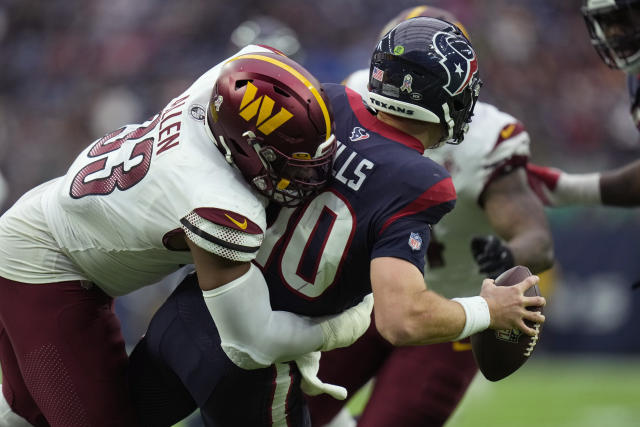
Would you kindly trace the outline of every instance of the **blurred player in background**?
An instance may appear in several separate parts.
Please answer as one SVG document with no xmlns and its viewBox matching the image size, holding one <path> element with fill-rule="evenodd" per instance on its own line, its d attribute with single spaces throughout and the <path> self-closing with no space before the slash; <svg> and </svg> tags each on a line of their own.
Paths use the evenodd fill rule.
<svg viewBox="0 0 640 427">
<path fill-rule="evenodd" d="M 449 298 L 475 296 L 480 278 L 488 276 L 494 278 L 516 264 L 527 265 L 535 274 L 552 266 L 552 239 L 543 206 L 527 183 L 525 169 L 529 156 L 529 136 L 521 122 L 491 105 L 478 101 L 469 131 L 460 146 L 446 145 L 425 152 L 425 156 L 444 166 L 451 174 L 458 198 L 456 208 L 433 227 L 425 271 L 425 280 L 429 288 Z M 414 347 L 393 347 L 371 326 L 367 333 L 352 346 L 327 353 L 323 356 L 319 376 L 328 382 L 341 380 L 352 393 L 375 377 L 373 393 L 357 425 L 367 426 L 440 426 L 445 423 L 463 396 L 477 371 L 468 340 Z M 453 22 L 468 36 L 466 30 L 451 13 L 435 7 L 419 6 L 404 10 L 384 27 L 382 36 L 399 23 L 417 16 L 430 16 Z M 310 408 L 314 425 L 325 425 L 338 413 L 342 403 L 323 396 L 310 398 Z M 369 70 L 358 70 L 345 80 L 345 84 L 368 97 Z M 331 425 L 355 425 L 346 408 Z"/>
<path fill-rule="evenodd" d="M 626 73 L 631 103 L 631 115 L 636 125 L 640 130 L 640 0 L 585 0 L 581 9 L 587 25 L 592 44 L 606 65 L 614 69 L 618 69 Z M 640 159 L 612 171 L 581 174 L 569 174 L 558 169 L 535 165 L 528 165 L 529 178 L 532 185 L 545 203 L 551 206 L 586 205 L 635 206 L 640 205 Z"/>
<path fill-rule="evenodd" d="M 531 335 L 536 333 L 524 325 L 523 318 L 544 320 L 524 307 L 544 304 L 544 298 L 523 298 L 523 291 L 538 281 L 531 277 L 513 288 L 496 287 L 490 279 L 485 281 L 479 296 L 451 301 L 425 288 L 423 271 L 431 226 L 454 207 L 455 191 L 448 171 L 422 155 L 426 149 L 446 142 L 459 143 L 463 138 L 477 98 L 480 84 L 474 50 L 458 28 L 442 20 L 422 17 L 402 24 L 379 43 L 372 57 L 371 90 L 366 105 L 359 94 L 341 85 L 324 85 L 336 115 L 336 133 L 339 143 L 329 187 L 302 207 L 276 210 L 256 262 L 263 269 L 274 309 L 284 309 L 312 316 L 330 315 L 352 306 L 372 290 L 375 298 L 376 325 L 383 337 L 396 345 L 412 345 L 455 340 L 485 328 L 518 327 Z M 237 370 L 219 358 L 214 324 L 208 320 L 204 304 L 189 303 L 200 295 L 194 282 L 185 281 L 154 316 L 146 335 L 131 355 L 132 390 L 144 422 L 153 425 L 166 425 L 178 415 L 185 416 L 198 406 L 207 425 L 271 425 L 284 419 L 301 421 L 296 408 L 282 406 L 285 391 L 301 397 L 301 391 L 289 387 L 300 383 L 298 368 L 282 365 L 249 371 Z M 334 397 L 345 398 L 343 389 L 326 390 Z M 201 326 L 203 332 L 192 337 L 192 323 Z M 303 388 L 307 394 L 317 394 L 318 390 Z M 473 283 L 477 296 L 481 279 Z"/>
<path fill-rule="evenodd" d="M 290 58 L 300 63 L 304 62 L 305 54 L 297 35 L 294 30 L 280 20 L 270 16 L 264 15 L 257 15 L 243 22 L 231 33 L 230 40 L 230 48 L 233 53 L 250 44 L 264 45 L 272 47 L 282 52 Z"/>
<path fill-rule="evenodd" d="M 300 65 L 269 48 L 250 46 L 208 71 L 158 113 L 140 125 L 125 125 L 94 142 L 77 157 L 66 175 L 47 182 L 26 193 L 0 219 L 0 361 L 3 374 L 0 427 L 29 423 L 35 426 L 136 426 L 125 379 L 127 358 L 118 320 L 113 313 L 113 298 L 155 282 L 185 264 L 194 263 L 199 279 L 200 302 L 206 295 L 206 314 L 227 326 L 218 338 L 232 358 L 265 363 L 292 359 L 315 350 L 352 343 L 342 341 L 339 333 L 360 320 L 362 333 L 370 321 L 370 308 L 316 320 L 270 309 L 268 290 L 258 269 L 250 263 L 260 249 L 266 227 L 265 207 L 270 200 L 288 207 L 298 205 L 326 185 L 336 147 L 330 104 L 316 79 Z M 259 329 L 260 341 L 247 336 Z"/>
</svg>

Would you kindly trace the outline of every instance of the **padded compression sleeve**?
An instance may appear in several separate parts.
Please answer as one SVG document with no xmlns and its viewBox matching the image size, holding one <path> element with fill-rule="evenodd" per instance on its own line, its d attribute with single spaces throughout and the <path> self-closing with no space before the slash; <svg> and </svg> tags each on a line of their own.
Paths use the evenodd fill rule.
<svg viewBox="0 0 640 427">
<path fill-rule="evenodd" d="M 255 369 L 265 367 L 277 362 L 293 360 L 304 354 L 319 350 L 324 343 L 323 331 L 318 322 L 306 317 L 283 311 L 273 311 L 270 305 L 268 288 L 263 276 L 258 268 L 252 264 L 249 271 L 239 278 L 218 288 L 203 292 L 205 302 L 219 331 L 223 349 L 229 358 L 238 366 L 245 369 Z"/>
</svg>

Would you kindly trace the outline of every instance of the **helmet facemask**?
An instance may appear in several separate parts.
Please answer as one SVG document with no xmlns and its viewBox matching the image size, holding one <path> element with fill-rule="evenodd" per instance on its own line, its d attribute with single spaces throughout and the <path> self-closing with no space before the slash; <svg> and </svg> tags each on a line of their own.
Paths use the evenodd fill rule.
<svg viewBox="0 0 640 427">
<path fill-rule="evenodd" d="M 251 181 L 252 185 L 263 195 L 283 206 L 292 207 L 299 205 L 306 199 L 314 195 L 325 186 L 331 174 L 332 160 L 337 148 L 334 134 L 329 139 L 319 146 L 315 155 L 312 159 L 307 153 L 295 153 L 291 156 L 287 156 L 272 146 L 262 146 L 257 138 L 248 138 L 248 142 L 252 146 L 263 165 L 263 172 L 254 177 Z"/>
<path fill-rule="evenodd" d="M 479 94 L 480 89 L 482 85 L 482 81 L 476 77 L 461 93 L 453 97 L 448 101 L 447 106 L 443 105 L 444 115 L 452 120 L 446 120 L 448 132 L 441 142 L 456 145 L 462 142 L 471 122 L 474 110 Z"/>
<path fill-rule="evenodd" d="M 617 2 L 611 5 L 594 7 L 589 0 L 582 10 L 591 39 L 592 44 L 601 58 L 609 68 L 619 69 L 629 73 L 636 72 L 640 69 L 640 2 L 636 1 Z"/>
</svg>

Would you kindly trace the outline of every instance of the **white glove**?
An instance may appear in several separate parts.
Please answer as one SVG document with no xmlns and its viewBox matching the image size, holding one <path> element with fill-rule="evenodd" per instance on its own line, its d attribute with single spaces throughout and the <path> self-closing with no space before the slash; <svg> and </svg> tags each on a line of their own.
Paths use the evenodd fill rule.
<svg viewBox="0 0 640 427">
<path fill-rule="evenodd" d="M 370 325 L 371 318 L 371 314 L 373 307 L 373 294 L 370 293 L 357 305 L 348 309 L 343 312 L 320 323 L 323 335 L 323 344 L 320 351 L 328 351 L 336 348 L 347 347 L 354 343 L 359 337 L 363 335 Z"/>
<path fill-rule="evenodd" d="M 345 400 L 347 396 L 347 390 L 343 387 L 335 385 L 324 383 L 318 378 L 317 374 L 319 370 L 319 365 L 321 354 L 318 350 L 313 352 L 308 353 L 295 360 L 295 361 L 302 376 L 301 388 L 304 393 L 310 396 L 314 396 L 325 393 L 339 400 Z"/>
</svg>

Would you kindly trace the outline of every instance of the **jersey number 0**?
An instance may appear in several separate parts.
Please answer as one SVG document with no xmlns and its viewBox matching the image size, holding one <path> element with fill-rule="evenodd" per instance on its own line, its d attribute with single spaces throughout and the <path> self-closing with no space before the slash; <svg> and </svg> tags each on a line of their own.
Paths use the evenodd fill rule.
<svg viewBox="0 0 640 427">
<path fill-rule="evenodd" d="M 341 269 L 352 240 L 356 224 L 352 209 L 341 195 L 328 190 L 315 197 L 306 207 L 295 224 L 289 224 L 295 208 L 282 208 L 275 222 L 267 231 L 263 243 L 255 261 L 264 269 L 273 262 L 285 284 L 291 291 L 307 299 L 315 299 L 334 283 Z"/>
</svg>

